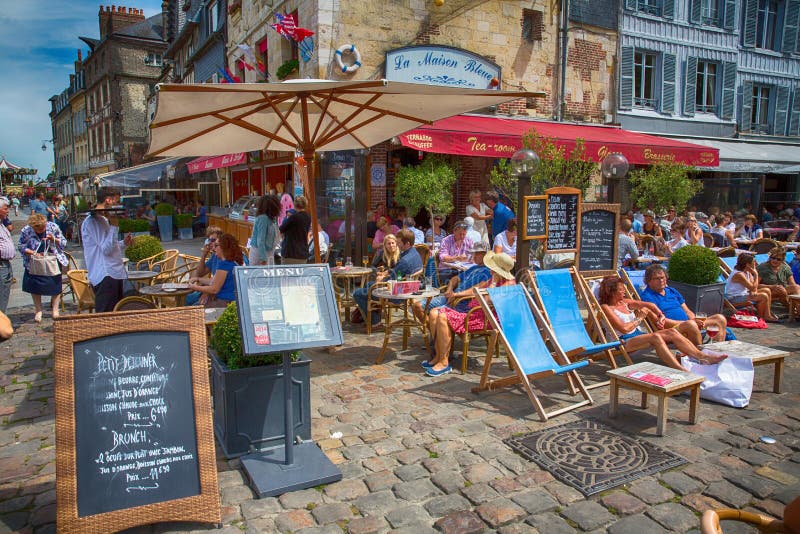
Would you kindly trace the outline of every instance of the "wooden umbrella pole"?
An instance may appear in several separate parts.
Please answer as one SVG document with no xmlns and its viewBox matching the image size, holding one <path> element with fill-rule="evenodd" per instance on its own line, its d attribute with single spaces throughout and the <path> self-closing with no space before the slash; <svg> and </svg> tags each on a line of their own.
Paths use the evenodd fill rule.
<svg viewBox="0 0 800 534">
<path fill-rule="evenodd" d="M 321 263 L 319 236 L 317 228 L 318 224 L 318 218 L 315 191 L 315 173 L 316 169 L 315 162 L 315 153 L 313 149 L 305 149 L 303 153 L 304 158 L 308 167 L 308 189 L 307 193 L 308 199 L 308 204 L 311 216 L 311 225 L 315 263 Z"/>
</svg>

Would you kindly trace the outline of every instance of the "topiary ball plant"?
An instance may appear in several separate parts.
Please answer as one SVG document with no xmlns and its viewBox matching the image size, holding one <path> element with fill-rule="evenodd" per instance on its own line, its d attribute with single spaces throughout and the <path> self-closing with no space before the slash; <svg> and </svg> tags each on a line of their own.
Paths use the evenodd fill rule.
<svg viewBox="0 0 800 534">
<path fill-rule="evenodd" d="M 163 203 L 158 203 L 155 207 L 155 212 L 157 216 L 171 216 L 174 214 L 175 210 L 174 206 L 165 202 L 161 202 Z"/>
<path fill-rule="evenodd" d="M 132 244 L 125 249 L 126 257 L 134 264 L 141 260 L 155 255 L 164 251 L 163 247 L 159 239 L 151 236 L 138 236 L 133 238 Z"/>
<path fill-rule="evenodd" d="M 181 228 L 192 228 L 192 214 L 179 214 L 175 216 L 176 227 Z"/>
<path fill-rule="evenodd" d="M 230 370 L 269 365 L 277 365 L 282 363 L 282 356 L 280 352 L 255 356 L 243 356 L 242 341 L 236 302 L 231 302 L 219 317 L 213 329 L 210 345 L 216 352 L 218 357 Z M 296 361 L 299 356 L 299 351 L 294 351 L 291 355 L 292 361 Z"/>
<path fill-rule="evenodd" d="M 670 257 L 668 269 L 669 280 L 695 285 L 708 285 L 717 282 L 720 272 L 719 261 L 715 252 L 707 248 L 695 245 L 688 245 L 679 249 Z"/>
</svg>

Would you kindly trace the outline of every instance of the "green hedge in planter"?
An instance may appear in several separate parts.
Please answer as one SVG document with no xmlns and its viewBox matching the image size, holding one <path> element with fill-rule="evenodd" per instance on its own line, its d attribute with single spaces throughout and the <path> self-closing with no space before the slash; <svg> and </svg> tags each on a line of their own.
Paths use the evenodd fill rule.
<svg viewBox="0 0 800 534">
<path fill-rule="evenodd" d="M 718 257 L 715 252 L 707 248 L 696 245 L 689 245 L 681 248 L 672 255 L 669 260 L 668 273 L 670 280 L 699 286 L 712 284 L 718 281 L 720 270 Z"/>
<path fill-rule="evenodd" d="M 254 356 L 243 356 L 242 341 L 236 302 L 231 302 L 219 317 L 213 329 L 210 345 L 216 352 L 221 361 L 231 370 L 268 365 L 278 365 L 282 363 L 282 353 L 276 353 Z M 296 361 L 299 357 L 299 351 L 293 351 L 291 355 L 292 361 Z"/>
<path fill-rule="evenodd" d="M 164 250 L 162 245 L 158 238 L 150 236 L 138 236 L 133 238 L 132 244 L 126 248 L 125 253 L 126 257 L 134 264 L 143 259 L 156 255 Z"/>
<path fill-rule="evenodd" d="M 192 214 L 178 214 L 174 216 L 175 222 L 177 228 L 192 228 Z"/>
<path fill-rule="evenodd" d="M 171 216 L 174 214 L 175 210 L 174 206 L 168 203 L 163 202 L 159 203 L 155 206 L 155 212 L 157 216 Z"/>
<path fill-rule="evenodd" d="M 142 219 L 119 219 L 118 224 L 120 232 L 124 233 L 137 232 L 145 232 L 149 231 L 150 225 L 149 221 Z"/>
</svg>

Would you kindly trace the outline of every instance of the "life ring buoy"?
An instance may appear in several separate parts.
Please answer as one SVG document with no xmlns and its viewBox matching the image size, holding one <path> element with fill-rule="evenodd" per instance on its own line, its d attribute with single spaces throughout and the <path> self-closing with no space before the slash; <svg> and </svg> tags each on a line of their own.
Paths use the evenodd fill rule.
<svg viewBox="0 0 800 534">
<path fill-rule="evenodd" d="M 343 45 L 337 49 L 335 56 L 339 67 L 343 73 L 348 73 L 355 72 L 361 65 L 361 57 L 360 53 L 353 43 L 348 45 Z M 342 58 L 343 54 L 352 54 L 354 57 L 354 62 L 349 65 L 345 65 Z"/>
</svg>

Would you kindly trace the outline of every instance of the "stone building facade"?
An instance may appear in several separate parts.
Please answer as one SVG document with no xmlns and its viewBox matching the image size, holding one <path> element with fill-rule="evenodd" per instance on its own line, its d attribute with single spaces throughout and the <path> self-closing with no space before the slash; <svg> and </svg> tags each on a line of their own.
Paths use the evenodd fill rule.
<svg viewBox="0 0 800 534">
<path fill-rule="evenodd" d="M 142 10 L 120 6 L 101 6 L 99 14 L 100 39 L 80 37 L 89 47 L 90 53 L 83 63 L 85 75 L 85 100 L 89 175 L 93 176 L 116 169 L 141 163 L 147 148 L 147 96 L 160 73 L 166 44 L 163 38 L 162 14 L 146 19 Z"/>
<path fill-rule="evenodd" d="M 599 7 L 583 2 L 570 11 L 563 92 L 561 86 L 562 41 L 560 3 L 541 0 L 469 2 L 448 0 L 441 6 L 422 1 L 366 3 L 355 0 L 298 0 L 272 3 L 261 0 L 230 2 L 227 51 L 228 65 L 233 69 L 243 54 L 239 44 L 249 46 L 265 64 L 270 81 L 277 82 L 276 71 L 287 61 L 299 58 L 299 68 L 290 78 L 317 78 L 337 80 L 379 79 L 387 76 L 386 54 L 394 50 L 421 45 L 441 45 L 475 54 L 500 67 L 499 88 L 546 93 L 544 97 L 520 100 L 499 106 L 493 113 L 501 115 L 526 115 L 543 119 L 561 118 L 565 120 L 599 123 L 613 122 L 615 105 L 613 101 L 614 74 L 616 69 L 616 10 L 613 1 L 601 0 Z M 458 162 L 461 173 L 455 192 L 457 215 L 462 216 L 469 191 L 474 188 L 486 190 L 488 172 L 494 161 L 488 158 L 460 157 Z M 297 25 L 315 31 L 312 57 L 305 62 L 297 48 L 271 28 L 277 12 L 295 14 Z M 396 148 L 387 142 L 371 149 L 369 165 L 386 165 L 389 185 L 392 180 Z M 355 45 L 361 56 L 361 67 L 352 72 L 343 72 L 337 60 L 337 49 L 350 44 Z M 385 203 L 391 196 L 384 186 L 374 185 L 370 191 L 369 206 Z M 242 72 L 245 82 L 262 81 L 266 75 L 256 69 Z M 345 64 L 352 64 L 352 58 L 346 58 Z"/>
</svg>

